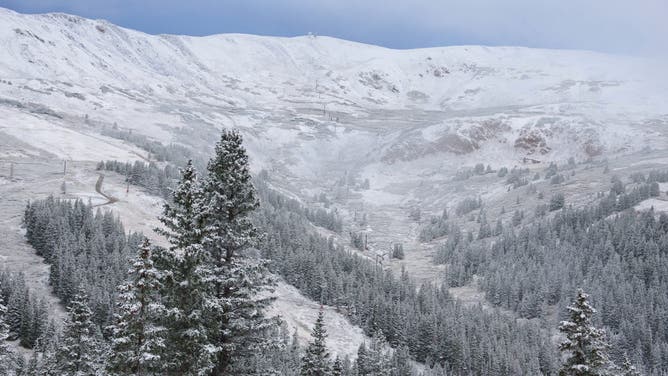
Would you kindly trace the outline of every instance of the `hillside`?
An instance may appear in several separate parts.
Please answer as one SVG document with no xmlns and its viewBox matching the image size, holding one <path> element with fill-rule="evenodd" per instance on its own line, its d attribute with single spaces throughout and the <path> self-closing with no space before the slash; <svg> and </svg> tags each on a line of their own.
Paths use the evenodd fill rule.
<svg viewBox="0 0 668 376">
<path fill-rule="evenodd" d="M 1 28 L 0 93 L 5 107 L 33 104 L 63 116 L 82 117 L 130 128 L 165 142 L 180 142 L 177 129 L 190 128 L 204 135 L 213 128 L 236 126 L 255 136 L 256 148 L 272 147 L 278 150 L 296 143 L 300 150 L 293 164 L 314 164 L 303 155 L 318 149 L 320 162 L 332 160 L 352 138 L 363 144 L 366 152 L 352 157 L 363 163 L 392 163 L 453 154 L 468 154 L 489 148 L 501 149 L 507 162 L 516 162 L 528 154 L 541 161 L 575 154 L 589 156 L 642 147 L 653 135 L 642 127 L 647 123 L 666 121 L 662 103 L 668 92 L 657 62 L 578 51 L 557 51 L 509 47 L 466 46 L 412 50 L 393 50 L 324 37 L 275 38 L 233 34 L 198 37 L 164 35 L 152 36 L 103 22 L 63 14 L 23 15 L 0 9 Z M 272 161 L 258 158 L 257 164 L 270 165 Z M 307 165 L 311 172 L 319 166 Z"/>
<path fill-rule="evenodd" d="M 26 273 L 29 288 L 48 293 L 47 268 L 24 242 L 20 216 L 26 201 L 53 195 L 83 199 L 117 214 L 128 228 L 152 234 L 162 199 L 125 183 L 123 174 L 96 171 L 95 164 L 102 160 L 167 163 L 151 147 L 168 146 L 200 161 L 207 159 L 222 129 L 236 128 L 243 134 L 253 172 L 266 174 L 269 187 L 307 207 L 331 210 L 342 220 L 341 230 L 334 231 L 311 220 L 312 231 L 332 238 L 332 242 L 398 273 L 405 268 L 417 282 L 434 282 L 439 286 L 460 259 L 434 260 L 451 236 L 435 230 L 432 237 L 423 233 L 439 226 L 438 218 L 445 208 L 451 215 L 447 223 L 461 227 L 464 234 L 479 234 L 486 220 L 520 230 L 542 219 L 538 213 L 554 195 L 564 194 L 566 203 L 577 208 L 596 203 L 610 188 L 612 176 L 620 176 L 629 192 L 639 184 L 632 176 L 665 167 L 668 144 L 668 78 L 660 61 L 591 52 L 504 47 L 462 46 L 409 50 L 395 50 L 320 36 L 285 38 L 230 34 L 201 37 L 144 34 L 103 21 L 62 14 L 24 15 L 0 8 L 0 205 L 7 213 L 0 256 L 9 267 Z M 447 290 L 466 307 L 476 307 L 509 320 L 532 317 L 486 298 L 484 275 L 468 272 Z M 282 281 L 272 311 L 282 315 L 304 341 L 319 305 Z M 366 339 L 362 328 L 348 323 L 338 308 L 326 307 L 329 319 L 344 328 L 329 339 L 334 352 L 355 356 L 358 344 Z M 558 300 L 545 305 L 541 331 L 549 339 L 565 302 Z M 664 195 L 632 203 L 636 210 L 668 211 Z M 473 241 L 475 251 L 494 246 L 496 238 L 480 236 Z M 399 243 L 407 251 L 405 260 L 390 259 L 388 252 Z M 106 175 L 104 190 L 116 199 L 109 202 L 96 187 L 100 173 Z M 466 199 L 481 203 L 469 211 L 460 208 Z M 362 247 L 354 245 L 353 236 L 365 239 Z M 59 317 L 63 310 L 51 307 Z"/>
</svg>

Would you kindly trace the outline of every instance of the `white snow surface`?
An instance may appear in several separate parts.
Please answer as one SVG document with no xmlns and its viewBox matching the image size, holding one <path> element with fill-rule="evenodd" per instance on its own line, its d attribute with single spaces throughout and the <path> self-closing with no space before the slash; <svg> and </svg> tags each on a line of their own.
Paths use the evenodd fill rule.
<svg viewBox="0 0 668 376">
<path fill-rule="evenodd" d="M 647 211 L 653 209 L 657 213 L 668 213 L 668 201 L 663 199 L 655 198 L 651 198 L 638 203 L 634 208 L 635 210 L 640 211 Z"/>
<path fill-rule="evenodd" d="M 431 263 L 431 249 L 415 241 L 418 225 L 407 218 L 406 211 L 415 205 L 430 214 L 455 205 L 462 197 L 483 195 L 487 206 L 512 206 L 517 192 L 508 192 L 503 180 L 488 176 L 453 183 L 452 174 L 481 162 L 494 168 L 522 166 L 527 156 L 539 163 L 526 165 L 540 171 L 551 161 L 608 157 L 612 160 L 646 149 L 658 154 L 668 148 L 668 81 L 664 62 L 591 52 L 504 47 L 463 46 L 409 50 L 395 50 L 325 37 L 283 38 L 233 34 L 198 37 L 144 34 L 102 21 L 61 14 L 23 15 L 0 7 L 0 144 L 13 137 L 28 146 L 0 149 L 3 172 L 0 188 L 19 192 L 17 201 L 44 188 L 21 192 L 7 176 L 8 161 L 30 162 L 43 151 L 50 158 L 76 161 L 137 160 L 147 152 L 132 145 L 103 135 L 111 128 L 130 131 L 166 144 L 175 142 L 207 155 L 223 128 L 238 128 L 244 135 L 254 172 L 267 168 L 276 187 L 305 202 L 320 192 L 326 193 L 349 224 L 353 212 L 369 213 L 370 242 L 379 253 L 391 242 L 404 242 L 408 257 L 403 263 L 413 275 L 428 279 L 443 273 Z M 121 201 L 106 207 L 120 214 L 127 227 L 151 233 L 160 201 L 132 190 L 126 195 L 122 179 L 107 173 L 104 189 Z M 279 300 L 274 307 L 305 341 L 319 308 L 287 285 L 279 285 Z M 358 327 L 346 326 L 337 313 L 326 307 L 331 346 L 336 353 L 352 354 L 363 337 Z M 93 189 L 97 174 L 88 167 L 71 170 L 70 194 L 104 203 Z M 36 167 L 34 182 L 41 178 L 54 180 L 48 189 L 58 191 L 57 162 L 45 173 Z M 336 182 L 346 178 L 370 181 L 370 190 L 342 189 Z M 645 202 L 637 209 L 663 208 L 663 202 Z M 475 289 L 461 293 L 479 302 Z M 42 281 L 46 270 L 34 268 Z M 541 189 L 551 189 L 545 181 Z"/>
<path fill-rule="evenodd" d="M 323 306 L 303 296 L 298 289 L 280 280 L 275 289 L 275 294 L 278 298 L 266 313 L 280 316 L 286 323 L 291 332 L 297 331 L 300 344 L 304 345 L 312 341 L 311 332 L 317 318 L 321 306 L 324 312 L 325 328 L 327 332 L 327 346 L 333 357 L 337 355 L 342 357 L 348 356 L 354 359 L 357 355 L 357 350 L 362 342 L 370 343 L 370 339 L 364 334 L 361 328 L 351 325 L 347 319 L 333 307 Z"/>
<path fill-rule="evenodd" d="M 35 105 L 73 121 L 87 115 L 100 126 L 115 124 L 164 142 L 191 142 L 199 132 L 205 142 L 210 132 L 225 127 L 239 127 L 247 136 L 255 163 L 264 167 L 286 167 L 295 174 L 308 176 L 328 162 L 339 161 L 356 168 L 364 165 L 374 169 L 406 160 L 409 172 L 418 162 L 424 172 L 443 170 L 443 158 L 462 165 L 478 161 L 511 164 L 530 154 L 543 161 L 640 148 L 657 138 L 642 127 L 649 122 L 666 124 L 668 84 L 661 62 L 592 52 L 504 47 L 463 46 L 406 50 L 395 50 L 320 36 L 285 38 L 230 34 L 201 37 L 144 34 L 103 21 L 62 14 L 24 15 L 0 8 L 0 105 L 19 112 L 35 111 Z M 2 123 L 9 123 L 13 118 L 3 115 Z"/>
</svg>

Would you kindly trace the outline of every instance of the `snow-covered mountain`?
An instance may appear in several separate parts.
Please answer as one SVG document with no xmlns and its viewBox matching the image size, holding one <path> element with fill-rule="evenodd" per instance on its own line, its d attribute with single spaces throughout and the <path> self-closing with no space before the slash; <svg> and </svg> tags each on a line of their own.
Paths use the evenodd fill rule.
<svg viewBox="0 0 668 376">
<path fill-rule="evenodd" d="M 23 131 L 11 124 L 19 116 L 34 116 L 53 124 L 84 127 L 118 125 L 162 141 L 209 147 L 220 127 L 238 127 L 246 134 L 255 166 L 280 171 L 288 176 L 319 181 L 350 172 L 372 178 L 372 185 L 448 171 L 479 162 L 510 166 L 531 160 L 544 162 L 572 157 L 583 158 L 665 144 L 663 129 L 668 128 L 668 85 L 658 63 L 647 60 L 586 52 L 503 47 L 468 46 L 406 50 L 394 50 L 319 36 L 284 38 L 231 34 L 202 37 L 151 35 L 119 27 L 102 20 L 91 20 L 64 14 L 24 15 L 0 8 L 0 127 L 17 136 Z"/>
<path fill-rule="evenodd" d="M 611 170 L 624 176 L 668 164 L 668 77 L 659 61 L 586 52 L 503 47 L 466 46 L 409 50 L 394 50 L 325 37 L 276 38 L 234 34 L 199 37 L 145 34 L 101 21 L 62 14 L 24 15 L 0 8 L 0 209 L 5 215 L 0 235 L 0 258 L 10 269 L 26 273 L 30 287 L 46 295 L 50 290 L 46 265 L 25 242 L 20 224 L 26 201 L 54 194 L 87 200 L 119 215 L 126 227 L 151 235 L 163 201 L 127 184 L 123 176 L 108 172 L 103 189 L 114 201 L 101 193 L 101 180 L 92 160 L 147 160 L 144 148 L 111 136 L 111 129 L 129 130 L 161 142 L 181 144 L 208 156 L 222 128 L 236 127 L 244 134 L 254 170 L 268 169 L 273 186 L 311 206 L 329 206 L 342 217 L 344 229 L 337 234 L 315 227 L 347 247 L 348 231 L 364 233 L 368 249 L 358 253 L 378 263 L 395 243 L 405 246 L 407 259 L 383 265 L 397 272 L 404 267 L 419 281 L 440 279 L 445 268 L 432 262 L 434 242 L 420 241 L 419 233 L 431 214 L 454 209 L 463 198 L 484 198 L 486 215 L 510 224 L 515 214 L 534 211 L 553 193 L 565 193 L 568 205 L 584 205 L 596 199 L 598 193 L 609 189 Z M 291 286 L 280 283 L 273 312 L 281 313 L 304 340 L 319 308 Z M 365 335 L 330 306 L 327 317 L 333 324 L 330 347 L 343 354 L 355 354 Z M 496 168 L 525 165 L 540 177 L 521 189 L 496 173 L 465 179 L 454 178 L 456 173 L 480 163 Z M 572 156 L 577 160 L 610 158 L 610 164 L 584 163 L 565 171 L 567 183 L 553 185 L 542 169 L 551 161 L 564 161 Z M 488 304 L 475 283 L 449 290 L 465 304 Z M 471 234 L 480 227 L 470 216 L 462 216 L 460 225 Z M 666 201 L 654 198 L 639 207 L 668 208 Z M 53 296 L 56 317 L 65 315 Z"/>
</svg>

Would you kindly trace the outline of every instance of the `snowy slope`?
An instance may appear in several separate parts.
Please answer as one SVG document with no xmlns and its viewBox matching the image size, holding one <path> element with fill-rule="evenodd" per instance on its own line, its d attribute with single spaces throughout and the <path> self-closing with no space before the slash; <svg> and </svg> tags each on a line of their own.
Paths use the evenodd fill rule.
<svg viewBox="0 0 668 376">
<path fill-rule="evenodd" d="M 405 242 L 409 255 L 406 265 L 413 274 L 427 278 L 443 272 L 430 264 L 431 251 L 414 241 L 418 227 L 405 216 L 408 207 L 416 206 L 437 211 L 455 204 L 461 197 L 483 195 L 488 202 L 498 198 L 499 206 L 513 204 L 516 193 L 508 193 L 500 178 L 484 177 L 482 182 L 452 183 L 453 172 L 480 162 L 495 167 L 521 165 L 527 156 L 542 166 L 554 160 L 615 157 L 647 148 L 664 151 L 668 146 L 668 80 L 660 62 L 588 52 L 502 47 L 467 46 L 408 50 L 394 50 L 325 37 L 275 38 L 233 34 L 198 37 L 144 34 L 102 21 L 61 14 L 23 15 L 0 8 L 0 141 L 17 139 L 31 147 L 0 148 L 0 162 L 6 171 L 7 161 L 26 160 L 31 163 L 37 149 L 48 154 L 49 163 L 61 167 L 60 158 L 74 161 L 139 160 L 146 151 L 102 134 L 113 126 L 146 135 L 163 143 L 179 143 L 206 154 L 223 128 L 236 127 L 244 133 L 254 170 L 269 169 L 275 185 L 304 199 L 325 191 L 348 223 L 357 211 L 370 213 L 367 228 L 371 242 Z M 287 286 L 280 286 L 283 299 L 274 308 L 304 337 L 318 307 Z M 123 196 L 123 184 L 111 181 L 106 188 L 122 199 L 112 208 L 126 214 L 129 227 L 151 227 L 144 210 L 155 210 L 155 202 Z M 92 188 L 97 175 L 87 170 L 72 183 L 71 193 L 84 197 L 97 197 Z M 363 337 L 352 327 L 333 340 L 337 352 L 351 353 Z M 369 190 L 352 189 L 337 198 L 340 180 L 370 180 Z M 51 191 L 60 187 L 51 170 L 33 179 L 52 178 Z M 25 191 L 11 205 L 23 205 Z M 15 190 L 3 176 L 0 185 Z M 286 315 L 289 306 L 304 306 Z M 340 317 L 329 311 L 336 323 Z M 345 344 L 346 336 L 356 339 Z"/>
<path fill-rule="evenodd" d="M 643 135 L 634 132 L 634 126 L 657 118 L 665 122 L 666 81 L 661 81 L 657 62 L 578 51 L 557 51 L 511 47 L 489 47 L 470 46 L 408 50 L 393 50 L 325 37 L 274 38 L 232 34 L 197 37 L 145 34 L 100 21 L 62 14 L 24 15 L 0 8 L 0 102 L 38 103 L 57 113 L 80 117 L 85 116 L 135 129 L 167 142 L 174 140 L 173 128 L 203 125 L 246 127 L 261 140 L 307 143 L 309 137 L 331 135 L 334 124 L 374 139 L 381 162 L 409 160 L 436 153 L 467 154 L 489 145 L 507 145 L 503 154 L 513 161 L 524 155 L 561 154 L 597 155 L 606 151 L 641 147 Z M 283 130 L 282 135 L 267 134 L 272 126 Z"/>
<path fill-rule="evenodd" d="M 286 187 L 301 196 L 316 193 L 344 178 L 369 179 L 372 190 L 363 198 L 391 206 L 414 199 L 426 201 L 443 198 L 438 188 L 428 192 L 423 186 L 443 184 L 456 170 L 479 163 L 510 167 L 531 161 L 545 164 L 574 157 L 578 160 L 604 157 L 665 146 L 668 139 L 668 76 L 663 71 L 661 62 L 589 52 L 502 47 L 465 46 L 408 50 L 394 50 L 325 37 L 283 38 L 233 34 L 198 37 L 144 34 L 102 21 L 62 14 L 22 15 L 0 7 L 0 130 L 56 155 L 75 160 L 136 159 L 140 151 L 124 151 L 91 141 L 111 126 L 134 131 L 165 143 L 180 143 L 206 154 L 222 128 L 236 127 L 245 134 L 254 170 L 265 168 L 284 180 Z"/>
<path fill-rule="evenodd" d="M 244 133 L 254 171 L 267 168 L 278 185 L 304 199 L 323 192 L 338 200 L 342 214 L 352 214 L 367 203 L 366 210 L 375 210 L 381 223 L 414 205 L 440 210 L 464 194 L 477 195 L 486 193 L 450 184 L 455 171 L 480 163 L 491 164 L 493 169 L 523 165 L 541 167 L 552 161 L 612 157 L 645 149 L 665 150 L 668 140 L 668 80 L 660 62 L 591 52 L 503 47 L 466 46 L 409 50 L 394 50 L 325 37 L 283 38 L 233 34 L 198 37 L 144 34 L 102 21 L 61 14 L 24 15 L 0 8 L 0 137 L 5 133 L 66 160 L 97 161 L 104 159 L 137 160 L 144 152 L 130 145 L 117 146 L 103 135 L 111 126 L 141 134 L 164 143 L 179 143 L 208 155 L 222 128 L 236 127 Z M 359 192 L 337 182 L 369 180 L 371 189 Z M 481 189 L 505 193 L 505 187 L 500 184 Z M 403 216 L 395 226 L 406 227 Z"/>
</svg>

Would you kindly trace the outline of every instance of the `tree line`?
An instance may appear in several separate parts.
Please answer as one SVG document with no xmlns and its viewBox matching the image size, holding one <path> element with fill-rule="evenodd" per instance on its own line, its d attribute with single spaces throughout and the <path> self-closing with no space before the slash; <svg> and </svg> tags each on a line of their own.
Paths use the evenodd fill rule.
<svg viewBox="0 0 668 376">
<path fill-rule="evenodd" d="M 166 164 L 162 168 L 153 162 L 148 163 L 137 161 L 133 163 L 127 162 L 125 163 L 117 161 L 102 161 L 97 166 L 97 170 L 113 171 L 124 176 L 127 183 L 139 186 L 145 189 L 151 194 L 159 196 L 163 198 L 169 198 L 174 187 L 179 178 L 179 174 L 178 169 L 170 164 Z"/>
</svg>

